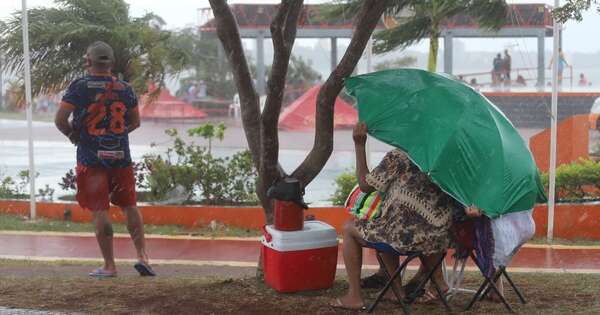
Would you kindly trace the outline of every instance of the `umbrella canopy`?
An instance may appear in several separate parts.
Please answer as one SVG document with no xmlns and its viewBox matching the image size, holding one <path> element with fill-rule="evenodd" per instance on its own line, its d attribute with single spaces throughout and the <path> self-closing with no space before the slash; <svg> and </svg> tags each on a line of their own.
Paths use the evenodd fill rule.
<svg viewBox="0 0 600 315">
<path fill-rule="evenodd" d="M 475 205 L 491 218 L 507 213 L 532 209 L 536 202 L 545 202 L 546 198 L 537 167 L 526 144 L 512 124 L 499 109 L 486 98 L 466 84 L 445 76 L 417 69 L 396 69 L 366 74 L 347 79 L 345 83 L 347 91 L 358 100 L 359 120 L 366 123 L 369 134 L 384 142 L 404 150 L 417 165 L 442 189 L 465 205 Z"/>
<path fill-rule="evenodd" d="M 153 119 L 197 119 L 204 118 L 208 116 L 205 112 L 192 106 L 191 104 L 187 103 L 170 94 L 166 88 L 162 88 L 158 96 L 152 97 L 148 94 L 142 96 L 140 104 L 140 117 L 146 119 L 148 118 Z M 152 92 L 153 88 L 150 89 Z"/>
<path fill-rule="evenodd" d="M 279 121 L 279 126 L 281 129 L 294 130 L 303 130 L 314 129 L 315 125 L 316 109 L 316 101 L 321 85 L 316 85 L 310 89 L 286 108 L 281 114 Z M 358 119 L 358 115 L 356 109 L 337 96 L 334 107 L 334 128 L 350 128 L 355 125 Z"/>
</svg>

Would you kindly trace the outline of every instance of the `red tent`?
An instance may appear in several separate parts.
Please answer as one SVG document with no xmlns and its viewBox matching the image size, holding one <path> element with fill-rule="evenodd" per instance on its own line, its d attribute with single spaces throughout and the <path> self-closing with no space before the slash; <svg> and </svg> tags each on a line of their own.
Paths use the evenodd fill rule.
<svg viewBox="0 0 600 315">
<path fill-rule="evenodd" d="M 194 107 L 190 104 L 181 100 L 170 94 L 166 88 L 162 88 L 159 95 L 152 98 L 147 94 L 142 97 L 140 104 L 140 114 L 141 118 L 152 119 L 198 119 L 207 117 L 207 114 L 203 111 Z"/>
<path fill-rule="evenodd" d="M 318 85 L 313 87 L 287 107 L 282 113 L 279 120 L 279 128 L 289 130 L 301 130 L 314 129 L 316 112 L 316 100 L 321 86 Z M 334 112 L 334 128 L 350 128 L 355 125 L 358 119 L 358 114 L 355 108 L 337 96 L 335 103 Z"/>
</svg>

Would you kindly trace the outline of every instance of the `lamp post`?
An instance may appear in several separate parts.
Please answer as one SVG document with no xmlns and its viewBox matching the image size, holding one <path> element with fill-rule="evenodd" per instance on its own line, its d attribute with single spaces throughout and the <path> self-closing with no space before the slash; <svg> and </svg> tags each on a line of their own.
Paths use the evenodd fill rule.
<svg viewBox="0 0 600 315">
<path fill-rule="evenodd" d="M 551 121 L 550 154 L 549 177 L 548 216 L 547 241 L 552 243 L 553 239 L 554 220 L 555 200 L 555 195 L 556 189 L 555 185 L 556 173 L 556 162 L 557 140 L 557 123 L 558 115 L 557 111 L 558 91 L 558 65 L 560 61 L 559 50 L 560 42 L 559 38 L 561 26 L 559 22 L 554 18 L 553 29 L 553 43 L 552 84 L 551 107 Z M 559 7 L 559 0 L 555 0 L 555 8 Z"/>
<path fill-rule="evenodd" d="M 27 6 L 27 0 L 22 0 L 22 19 L 23 41 L 24 71 L 25 87 L 26 109 L 27 120 L 28 138 L 29 170 L 30 194 L 30 219 L 35 221 L 36 215 L 35 190 L 35 180 L 36 176 L 34 160 L 33 134 L 32 121 L 32 107 L 31 74 L 30 64 L 29 43 L 28 21 Z"/>
</svg>

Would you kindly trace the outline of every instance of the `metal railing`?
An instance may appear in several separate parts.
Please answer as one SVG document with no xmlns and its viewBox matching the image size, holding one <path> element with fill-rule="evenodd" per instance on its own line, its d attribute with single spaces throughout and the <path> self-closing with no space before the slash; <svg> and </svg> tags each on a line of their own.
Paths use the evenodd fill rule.
<svg viewBox="0 0 600 315">
<path fill-rule="evenodd" d="M 523 67 L 519 68 L 515 68 L 510 70 L 510 80 L 508 80 L 508 84 L 503 80 L 496 80 L 494 83 L 494 77 L 504 77 L 507 71 L 503 71 L 496 73 L 493 71 L 466 73 L 457 74 L 456 76 L 469 84 L 482 88 L 497 88 L 524 87 L 528 86 L 527 82 L 534 82 L 533 87 L 535 87 L 538 80 L 537 75 L 538 67 Z M 574 84 L 573 65 L 567 65 L 568 75 L 562 77 L 561 83 L 568 79 L 569 85 L 569 89 L 573 90 Z M 472 79 L 476 79 L 483 76 L 489 76 L 491 81 L 472 82 Z M 545 86 L 551 82 L 551 76 L 548 74 L 545 78 Z M 525 75 L 529 74 L 533 71 L 535 71 L 535 77 L 526 77 Z M 544 71 L 550 71 L 550 68 L 545 68 Z M 521 79 L 517 78 L 521 77 Z"/>
</svg>

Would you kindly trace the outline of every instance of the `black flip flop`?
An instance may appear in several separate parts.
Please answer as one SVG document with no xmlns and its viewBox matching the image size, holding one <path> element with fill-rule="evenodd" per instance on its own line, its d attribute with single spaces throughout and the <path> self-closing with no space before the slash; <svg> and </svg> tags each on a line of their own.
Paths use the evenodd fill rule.
<svg viewBox="0 0 600 315">
<path fill-rule="evenodd" d="M 141 276 L 156 276 L 156 274 L 149 265 L 141 261 L 135 264 L 134 267 L 138 272 L 140 275 Z"/>
<path fill-rule="evenodd" d="M 387 277 L 384 275 L 380 275 L 376 273 L 375 273 L 370 276 L 361 279 L 360 284 L 361 288 L 370 289 L 380 289 L 384 287 L 387 281 Z"/>
<path fill-rule="evenodd" d="M 414 282 L 410 282 L 403 286 L 402 288 L 405 293 L 404 303 L 408 304 L 412 304 L 416 300 L 422 296 L 425 295 L 426 290 L 422 287 L 417 292 L 418 283 Z"/>
</svg>

